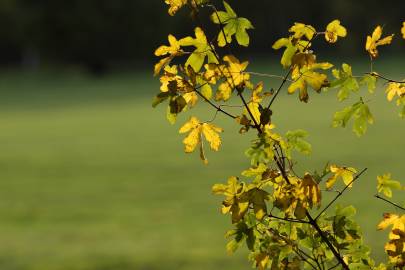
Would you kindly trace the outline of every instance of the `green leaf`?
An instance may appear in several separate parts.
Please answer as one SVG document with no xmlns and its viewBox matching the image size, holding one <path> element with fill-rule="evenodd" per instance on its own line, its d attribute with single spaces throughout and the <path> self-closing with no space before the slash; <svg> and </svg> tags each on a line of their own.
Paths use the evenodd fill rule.
<svg viewBox="0 0 405 270">
<path fill-rule="evenodd" d="M 336 216 L 341 216 L 349 218 L 349 217 L 353 217 L 356 213 L 356 209 L 352 205 L 345 207 L 341 208 L 343 207 L 339 205 L 337 205 L 336 210 Z"/>
<path fill-rule="evenodd" d="M 342 101 L 348 98 L 351 92 L 357 92 L 359 89 L 359 84 L 355 78 L 353 77 L 352 72 L 351 66 L 348 66 L 350 65 L 344 63 L 341 70 L 334 69 L 332 72 L 333 76 L 337 79 L 331 83 L 331 87 L 335 88 L 339 88 L 339 90 L 337 96 L 339 101 Z"/>
<path fill-rule="evenodd" d="M 377 77 L 369 74 L 365 74 L 360 82 L 361 85 L 366 85 L 368 90 L 370 93 L 374 93 L 374 91 L 376 88 Z"/>
<path fill-rule="evenodd" d="M 358 136 L 364 135 L 367 130 L 367 124 L 373 124 L 374 120 L 368 106 L 361 100 L 351 106 L 345 108 L 341 111 L 336 112 L 334 115 L 332 125 L 334 127 L 345 127 L 350 119 L 352 118 L 354 119 L 353 128 L 353 132 Z"/>
<path fill-rule="evenodd" d="M 391 198 L 392 196 L 392 189 L 399 190 L 403 189 L 402 188 L 401 184 L 399 181 L 391 179 L 391 174 L 389 173 L 387 173 L 382 176 L 377 176 L 377 190 L 379 193 L 383 193 L 386 197 Z"/>
<path fill-rule="evenodd" d="M 355 118 L 356 118 L 353 125 L 353 130 L 357 136 L 361 136 L 365 134 L 367 130 L 367 123 L 372 124 L 374 121 L 373 117 L 370 111 L 368 106 L 366 104 L 362 104 L 359 109 L 355 112 Z"/>
<path fill-rule="evenodd" d="M 250 21 L 246 18 L 238 17 L 237 15 L 228 3 L 224 1 L 224 5 L 226 12 L 223 11 L 215 12 L 211 15 L 211 20 L 216 24 L 225 25 L 220 31 L 218 37 L 218 46 L 223 47 L 228 44 L 232 42 L 232 36 L 235 36 L 236 40 L 240 46 L 248 46 L 250 41 L 249 35 L 246 30 L 254 28 Z"/>
<path fill-rule="evenodd" d="M 303 154 L 308 155 L 312 152 L 312 148 L 311 144 L 304 140 L 308 135 L 308 134 L 305 130 L 300 129 L 293 131 L 289 131 L 286 133 L 287 145 L 286 156 L 291 159 L 291 150 L 295 150 Z"/>
</svg>

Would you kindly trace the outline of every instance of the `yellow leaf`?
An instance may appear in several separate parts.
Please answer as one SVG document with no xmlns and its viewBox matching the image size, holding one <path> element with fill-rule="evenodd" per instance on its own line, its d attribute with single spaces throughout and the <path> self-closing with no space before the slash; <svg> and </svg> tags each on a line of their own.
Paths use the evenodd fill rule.
<svg viewBox="0 0 405 270">
<path fill-rule="evenodd" d="M 215 99 L 218 101 L 222 100 L 224 101 L 228 100 L 231 96 L 233 88 L 232 88 L 228 82 L 225 82 L 220 84 L 216 93 Z"/>
<path fill-rule="evenodd" d="M 405 40 L 405 22 L 403 22 L 403 27 L 402 25 L 401 32 L 403 37 Z"/>
<path fill-rule="evenodd" d="M 174 16 L 177 11 L 185 5 L 187 4 L 187 0 L 165 0 L 165 3 L 169 5 L 170 6 L 168 11 L 169 15 Z"/>
<path fill-rule="evenodd" d="M 319 186 L 315 181 L 312 176 L 308 173 L 305 173 L 305 175 L 301 182 L 301 186 L 300 187 L 302 191 L 309 200 L 309 206 L 311 207 L 314 205 L 319 205 L 321 201 L 321 192 Z"/>
<path fill-rule="evenodd" d="M 378 224 L 377 229 L 379 230 L 383 230 L 387 228 L 389 226 L 393 226 L 389 235 L 389 239 L 399 239 L 400 237 L 395 231 L 397 230 L 401 232 L 405 233 L 405 215 L 400 216 L 395 214 L 387 213 L 385 213 L 383 217 L 385 219 Z"/>
<path fill-rule="evenodd" d="M 181 46 L 192 46 L 196 49 L 191 53 L 186 62 L 184 66 L 191 66 L 195 72 L 199 72 L 201 68 L 204 64 L 206 58 L 208 59 L 208 63 L 218 63 L 216 56 L 207 40 L 207 38 L 204 32 L 200 27 L 195 27 L 195 39 L 189 36 L 182 39 L 179 42 Z"/>
<path fill-rule="evenodd" d="M 330 23 L 327 26 L 325 33 L 325 39 L 330 43 L 334 43 L 337 41 L 338 37 L 344 37 L 347 35 L 347 31 L 346 28 L 341 25 L 339 20 L 335 20 Z"/>
<path fill-rule="evenodd" d="M 179 133 L 185 133 L 189 132 L 189 134 L 184 138 L 183 143 L 185 147 L 185 152 L 189 153 L 193 152 L 198 145 L 200 145 L 200 159 L 205 163 L 209 163 L 205 157 L 204 151 L 202 143 L 202 136 L 206 137 L 205 138 L 210 144 L 211 150 L 218 151 L 221 144 L 221 140 L 218 134 L 224 130 L 212 124 L 206 123 L 202 123 L 195 117 L 191 117 L 189 121 L 187 122 L 180 128 Z"/>
<path fill-rule="evenodd" d="M 197 146 L 201 141 L 201 125 L 198 119 L 194 117 L 190 117 L 192 118 L 180 128 L 179 133 L 185 133 L 189 132 L 189 134 L 184 138 L 183 142 L 185 146 L 185 151 L 186 153 L 190 153 L 194 151 Z"/>
<path fill-rule="evenodd" d="M 241 63 L 235 56 L 231 55 L 227 55 L 222 59 L 229 64 L 226 66 L 218 66 L 222 75 L 225 76 L 226 80 L 225 82 L 221 83 L 216 94 L 216 100 L 220 100 L 227 101 L 231 96 L 232 92 L 236 87 L 243 86 L 249 83 L 250 75 L 244 71 L 248 65 L 247 61 Z"/>
<path fill-rule="evenodd" d="M 392 101 L 395 96 L 402 97 L 405 95 L 405 83 L 401 84 L 402 83 L 396 83 L 392 82 L 388 84 L 387 89 L 386 87 L 387 99 L 388 101 Z"/>
<path fill-rule="evenodd" d="M 210 144 L 211 149 L 215 151 L 218 151 L 221 144 L 221 140 L 219 135 L 217 134 L 223 132 L 223 129 L 216 126 L 212 124 L 205 123 L 203 124 L 202 125 L 202 132 L 205 138 Z"/>
<path fill-rule="evenodd" d="M 197 104 L 198 99 L 198 95 L 193 91 L 194 92 L 189 92 L 182 95 L 185 100 L 186 100 L 187 104 L 191 107 L 195 106 L 196 102 Z"/>
<path fill-rule="evenodd" d="M 267 265 L 268 265 L 270 258 L 268 254 L 264 253 L 260 253 L 255 256 L 256 266 L 259 270 L 263 270 L 267 269 Z"/>
<path fill-rule="evenodd" d="M 169 46 L 163 45 L 156 49 L 155 51 L 155 55 L 158 56 L 162 56 L 169 55 L 169 56 L 162 59 L 155 65 L 154 70 L 154 75 L 156 76 L 161 70 L 163 68 L 167 65 L 172 61 L 174 57 L 182 55 L 184 53 L 181 49 L 180 46 L 180 42 L 172 35 L 168 35 Z"/>
<path fill-rule="evenodd" d="M 316 33 L 316 31 L 314 27 L 310 25 L 306 25 L 302 23 L 294 23 L 294 24 L 289 30 L 289 32 L 294 33 L 293 37 L 296 39 L 300 39 L 304 36 L 309 40 L 311 40 Z"/>
<path fill-rule="evenodd" d="M 326 182 L 326 188 L 329 189 L 333 186 L 339 177 L 342 178 L 343 181 L 346 186 L 352 187 L 352 182 L 354 178 L 354 174 L 358 172 L 357 171 L 356 169 L 351 167 L 340 167 L 336 165 L 330 165 L 330 170 L 333 174 Z"/>
<path fill-rule="evenodd" d="M 327 86 L 329 83 L 326 75 L 313 71 L 316 69 L 328 69 L 332 67 L 332 64 L 328 63 L 315 63 L 310 65 L 302 67 L 301 69 L 297 67 L 293 70 L 292 74 L 292 78 L 294 81 L 288 88 L 288 93 L 292 94 L 298 89 L 300 93 L 299 97 L 301 101 L 308 102 L 308 94 L 307 89 L 308 85 L 316 91 L 319 92 L 321 88 Z"/>
<path fill-rule="evenodd" d="M 224 56 L 223 60 L 228 63 L 228 67 L 224 70 L 224 74 L 230 79 L 233 86 L 236 87 L 241 85 L 250 79 L 250 75 L 247 73 L 242 72 L 247 68 L 249 62 L 246 61 L 241 63 L 240 62 L 235 56 L 231 55 L 227 55 L 225 56 Z"/>
<path fill-rule="evenodd" d="M 227 185 L 219 184 L 214 185 L 212 189 L 214 194 L 221 194 L 226 196 L 226 199 L 223 201 L 221 211 L 224 214 L 231 213 L 232 217 L 232 223 L 236 223 L 241 220 L 246 213 L 248 209 L 249 205 L 249 201 L 246 195 L 245 190 L 245 184 L 239 182 L 237 177 L 232 176 L 228 178 L 228 182 Z"/>
<path fill-rule="evenodd" d="M 162 76 L 160 78 L 161 86 L 160 88 L 161 92 L 168 92 L 169 90 L 169 86 L 170 82 L 175 81 L 177 81 L 182 78 L 179 76 L 177 76 L 178 71 L 177 70 L 177 66 L 175 65 L 171 66 L 171 67 L 167 65 L 167 66 L 164 67 L 164 72 Z"/>
<path fill-rule="evenodd" d="M 391 35 L 381 39 L 382 33 L 382 28 L 381 26 L 377 26 L 374 31 L 373 30 L 372 36 L 367 36 L 366 45 L 366 49 L 369 53 L 372 58 L 376 58 L 378 56 L 378 52 L 377 47 L 383 45 L 387 45 L 391 43 L 393 38 L 394 34 Z"/>
<path fill-rule="evenodd" d="M 404 215 L 401 217 L 400 218 L 398 214 L 385 213 L 383 216 L 384 219 L 378 224 L 377 229 L 379 230 L 383 230 L 387 228 L 388 226 L 393 225 L 393 228 L 391 229 L 400 229 L 404 230 L 404 226 L 405 224 L 401 222 L 401 219 L 404 219 L 405 222 L 405 215 Z"/>
</svg>

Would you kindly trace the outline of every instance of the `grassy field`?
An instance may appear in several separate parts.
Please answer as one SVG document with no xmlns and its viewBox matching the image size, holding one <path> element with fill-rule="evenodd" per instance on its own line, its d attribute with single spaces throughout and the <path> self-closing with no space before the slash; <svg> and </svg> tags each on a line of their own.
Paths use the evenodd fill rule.
<svg viewBox="0 0 405 270">
<path fill-rule="evenodd" d="M 219 213 L 220 198 L 212 196 L 210 190 L 213 183 L 225 181 L 228 176 L 237 174 L 250 162 L 240 153 L 249 146 L 249 137 L 235 134 L 235 127 L 224 117 L 218 115 L 217 122 L 225 128 L 223 149 L 218 153 L 207 153 L 211 164 L 207 167 L 203 166 L 196 155 L 185 155 L 182 151 L 181 137 L 177 132 L 179 125 L 189 117 L 186 113 L 173 128 L 165 119 L 165 108 L 152 109 L 150 105 L 152 95 L 158 91 L 158 82 L 147 73 L 139 72 L 134 74 L 113 75 L 98 79 L 78 74 L 26 74 L 2 73 L 0 79 L 0 269 L 15 270 L 120 270 L 250 269 L 243 250 L 232 256 L 226 255 L 224 233 L 230 226 L 230 220 Z M 297 103 L 297 97 L 282 95 L 275 105 L 273 120 L 281 132 L 304 127 L 309 131 L 314 150 L 310 159 L 301 158 L 297 167 L 301 172 L 308 168 L 320 168 L 328 161 L 353 165 L 359 168 L 369 167 L 369 171 L 350 192 L 342 198 L 342 202 L 354 204 L 358 209 L 358 219 L 378 259 L 384 258 L 382 247 L 387 233 L 376 232 L 375 226 L 384 211 L 393 209 L 374 198 L 376 175 L 389 171 L 398 179 L 405 179 L 403 151 L 405 147 L 404 122 L 397 116 L 399 108 L 386 102 L 381 90 L 369 99 L 376 121 L 364 138 L 358 139 L 350 130 L 334 129 L 330 127 L 332 113 L 345 105 L 338 104 L 332 93 L 320 95 L 310 92 L 311 103 L 305 104 Z M 213 115 L 206 106 L 198 110 L 201 119 L 210 119 Z M 384 64 L 392 75 L 400 73 L 399 66 Z"/>
</svg>

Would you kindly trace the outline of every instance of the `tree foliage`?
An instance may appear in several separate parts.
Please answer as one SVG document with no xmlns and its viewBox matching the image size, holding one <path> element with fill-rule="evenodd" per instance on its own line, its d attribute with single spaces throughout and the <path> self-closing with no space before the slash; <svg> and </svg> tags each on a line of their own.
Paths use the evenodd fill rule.
<svg viewBox="0 0 405 270">
<path fill-rule="evenodd" d="M 338 102 L 350 99 L 352 92 L 359 92 L 362 97 L 350 106 L 336 112 L 333 117 L 333 127 L 344 127 L 352 121 L 352 129 L 357 136 L 363 136 L 374 120 L 368 103 L 364 97 L 373 94 L 379 81 L 384 82 L 388 101 L 395 100 L 397 105 L 403 107 L 400 116 L 405 117 L 405 81 L 390 79 L 374 70 L 372 63 L 379 55 L 383 45 L 388 45 L 393 42 L 394 34 L 383 37 L 383 27 L 377 26 L 371 35 L 366 36 L 365 49 L 370 55 L 370 70 L 356 75 L 349 64 L 344 63 L 340 69 L 327 61 L 319 62 L 311 45 L 323 36 L 327 43 L 332 44 L 347 36 L 347 30 L 338 19 L 332 21 L 320 31 L 313 26 L 298 22 L 291 26 L 286 36 L 274 41 L 273 50 L 283 49 L 280 60 L 282 68 L 286 69 L 286 75 L 281 77 L 271 74 L 262 74 L 249 71 L 247 61 L 242 61 L 231 53 L 231 45 L 249 46 L 249 31 L 253 26 L 249 20 L 238 15 L 227 1 L 221 7 L 208 0 L 164 0 L 169 6 L 168 14 L 173 15 L 183 8 L 189 8 L 195 23 L 195 38 L 189 36 L 179 39 L 169 34 L 169 45 L 163 45 L 154 52 L 156 56 L 163 57 L 155 66 L 155 75 L 160 75 L 161 90 L 154 99 L 153 106 L 168 100 L 167 118 L 173 124 L 177 115 L 203 102 L 209 104 L 216 114 L 222 113 L 240 125 L 240 133 L 253 132 L 256 136 L 246 154 L 250 159 L 250 167 L 237 175 L 229 177 L 225 184 L 215 184 L 212 189 L 213 193 L 224 197 L 221 210 L 223 214 L 230 215 L 233 228 L 225 234 L 228 239 L 227 250 L 232 253 L 244 243 L 250 251 L 250 259 L 257 269 L 403 269 L 405 265 L 405 208 L 391 200 L 393 189 L 401 190 L 405 188 L 399 181 L 391 179 L 391 174 L 387 173 L 377 177 L 377 198 L 395 206 L 399 213 L 385 213 L 377 228 L 381 230 L 390 229 L 387 242 L 384 248 L 388 256 L 387 263 L 377 265 L 370 256 L 370 249 L 366 246 L 359 226 L 355 220 L 356 209 L 352 206 L 342 206 L 336 203 L 340 196 L 352 187 L 365 171 L 341 164 L 327 164 L 321 173 L 309 167 L 303 175 L 296 174 L 294 170 L 296 152 L 308 155 L 312 149 L 306 138 L 308 133 L 301 129 L 289 131 L 284 135 L 277 133 L 272 119 L 273 105 L 281 91 L 285 90 L 290 94 L 298 93 L 298 100 L 308 103 L 313 92 L 336 91 Z M 224 130 L 213 124 L 217 117 L 203 123 L 194 116 L 180 128 L 180 133 L 188 133 L 183 141 L 186 153 L 192 152 L 199 146 L 202 162 L 208 163 L 204 153 L 204 143 L 207 142 L 212 150 L 218 151 L 221 144 L 220 133 Z M 203 10 L 209 10 L 212 24 L 217 30 L 217 36 L 208 38 L 206 32 L 207 26 L 202 24 Z M 266 91 L 263 82 L 253 80 L 261 75 L 281 80 L 275 90 Z M 335 187 L 340 180 L 345 188 L 338 190 L 336 197 L 330 202 L 324 202 L 322 193 Z M 240 110 L 238 114 L 233 114 L 223 109 L 229 100 L 240 100 Z M 405 40 L 405 21 L 400 31 Z M 228 53 L 224 53 L 223 47 L 228 47 Z"/>
</svg>

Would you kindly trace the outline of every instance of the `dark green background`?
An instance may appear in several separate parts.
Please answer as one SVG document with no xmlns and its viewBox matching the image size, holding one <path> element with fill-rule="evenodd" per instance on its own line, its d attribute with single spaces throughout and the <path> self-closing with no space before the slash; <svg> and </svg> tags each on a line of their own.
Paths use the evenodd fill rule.
<svg viewBox="0 0 405 270">
<path fill-rule="evenodd" d="M 0 66 L 22 66 L 31 67 L 55 65 L 66 65 L 85 68 L 98 73 L 125 68 L 142 67 L 145 61 L 150 61 L 155 48 L 166 41 L 168 33 L 173 33 L 180 37 L 191 34 L 196 23 L 189 20 L 188 13 L 185 8 L 174 17 L 169 16 L 163 0 L 61 0 L 57 1 L 45 0 L 1 0 L 0 5 Z M 229 0 L 230 4 L 238 11 L 239 15 L 250 19 L 257 30 L 251 32 L 252 41 L 250 49 L 241 51 L 246 54 L 268 53 L 273 42 L 278 38 L 285 35 L 288 28 L 295 22 L 302 22 L 313 25 L 321 31 L 327 23 L 338 17 L 349 30 L 349 37 L 336 47 L 338 51 L 347 55 L 354 55 L 363 50 L 366 35 L 370 33 L 377 24 L 384 25 L 387 32 L 399 33 L 401 23 L 404 19 L 405 1 L 395 1 L 362 0 L 356 1 L 347 0 L 331 1 L 279 1 L 259 0 L 255 1 Z M 395 51 L 404 45 L 398 43 L 387 49 Z M 213 0 L 221 10 L 222 2 Z"/>
</svg>

